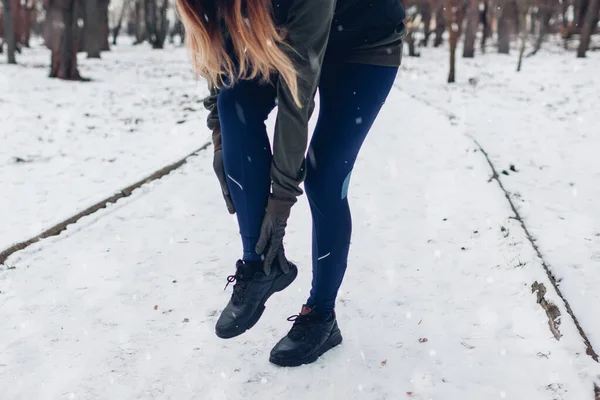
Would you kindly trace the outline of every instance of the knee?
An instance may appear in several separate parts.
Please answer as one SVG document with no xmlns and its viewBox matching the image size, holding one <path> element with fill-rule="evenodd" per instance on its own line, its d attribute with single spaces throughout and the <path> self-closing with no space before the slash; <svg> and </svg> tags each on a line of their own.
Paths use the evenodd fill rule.
<svg viewBox="0 0 600 400">
<path fill-rule="evenodd" d="M 320 171 L 317 167 L 315 158 L 314 154 L 311 149 L 309 149 L 307 163 L 307 172 L 306 177 L 304 183 L 304 187 L 306 194 L 310 201 L 314 201 L 322 191 L 321 187 L 323 186 L 325 178 L 322 172 L 326 171 Z"/>
<path fill-rule="evenodd" d="M 309 167 L 304 185 L 306 194 L 310 201 L 314 203 L 321 203 L 325 202 L 335 204 L 346 199 L 352 170 L 337 170 L 324 166 L 317 170 Z"/>
</svg>

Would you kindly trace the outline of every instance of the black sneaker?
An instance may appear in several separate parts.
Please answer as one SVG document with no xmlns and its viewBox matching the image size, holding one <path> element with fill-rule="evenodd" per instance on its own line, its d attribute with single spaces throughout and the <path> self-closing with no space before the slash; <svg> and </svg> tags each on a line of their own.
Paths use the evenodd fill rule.
<svg viewBox="0 0 600 400">
<path fill-rule="evenodd" d="M 327 319 L 323 319 L 317 312 L 304 305 L 300 314 L 287 319 L 295 322 L 287 336 L 280 340 L 270 353 L 270 362 L 280 366 L 289 367 L 298 366 L 311 363 L 317 360 L 321 355 L 342 342 L 342 336 L 336 320 L 335 311 Z"/>
<path fill-rule="evenodd" d="M 276 262 L 274 263 L 270 275 L 264 275 L 262 261 L 254 262 L 244 262 L 240 260 L 236 264 L 236 273 L 227 278 L 228 282 L 226 286 L 234 282 L 233 293 L 229 302 L 221 314 L 216 324 L 216 335 L 224 339 L 238 336 L 254 326 L 260 318 L 265 308 L 265 303 L 271 295 L 284 289 L 292 283 L 296 277 L 298 272 L 297 268 L 293 263 L 289 263 L 289 271 L 286 275 Z"/>
</svg>

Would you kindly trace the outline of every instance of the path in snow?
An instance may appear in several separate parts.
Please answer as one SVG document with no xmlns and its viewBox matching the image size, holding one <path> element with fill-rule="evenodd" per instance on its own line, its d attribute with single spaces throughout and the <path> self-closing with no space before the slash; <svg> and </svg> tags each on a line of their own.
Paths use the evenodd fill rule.
<svg viewBox="0 0 600 400">
<path fill-rule="evenodd" d="M 133 196 L 84 219 L 60 236 L 38 243 L 8 259 L 9 270 L 0 271 L 0 320 L 4 321 L 0 336 L 0 391 L 9 399 L 134 399 L 268 399 L 285 397 L 291 399 L 339 398 L 344 399 L 591 399 L 591 380 L 598 368 L 583 352 L 583 346 L 570 318 L 562 318 L 561 341 L 554 340 L 547 326 L 547 318 L 529 289 L 535 281 L 550 286 L 531 248 L 496 184 L 489 181 L 489 166 L 460 129 L 449 127 L 446 117 L 399 91 L 393 91 L 363 150 L 354 173 L 350 193 L 355 228 L 348 272 L 340 293 L 337 312 L 345 342 L 313 365 L 294 369 L 281 369 L 268 363 L 268 351 L 291 326 L 284 318 L 298 311 L 310 288 L 310 220 L 305 196 L 294 209 L 286 238 L 288 255 L 300 265 L 299 279 L 285 292 L 272 298 L 261 321 L 249 333 L 226 342 L 213 335 L 214 324 L 230 293 L 221 290 L 240 250 L 233 218 L 226 213 L 212 170 L 210 152 L 203 153 L 174 173 L 138 191 Z M 566 313 L 551 291 L 546 297 Z"/>
<path fill-rule="evenodd" d="M 418 60 L 405 58 L 406 79 L 399 83 L 406 92 L 455 116 L 452 123 L 478 140 L 486 150 L 499 171 L 506 171 L 500 177 L 524 219 L 538 246 L 596 351 L 600 352 L 600 320 L 597 309 L 600 304 L 600 229 L 600 165 L 597 154 L 600 144 L 596 120 L 600 101 L 600 55 L 590 51 L 588 59 L 576 59 L 572 53 L 542 51 L 534 57 L 526 59 L 522 73 L 515 73 L 516 58 L 495 54 L 480 56 L 472 60 L 460 60 L 458 83 L 451 87 L 435 76 L 436 66 L 445 61 L 445 53 L 427 49 Z M 469 79 L 477 81 L 475 85 L 467 83 Z"/>
</svg>

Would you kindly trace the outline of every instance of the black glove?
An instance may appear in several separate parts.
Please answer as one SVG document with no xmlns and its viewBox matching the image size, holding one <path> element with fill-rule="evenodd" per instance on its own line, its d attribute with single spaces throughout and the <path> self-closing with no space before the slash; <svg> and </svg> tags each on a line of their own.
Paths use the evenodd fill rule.
<svg viewBox="0 0 600 400">
<path fill-rule="evenodd" d="M 220 183 L 224 199 L 229 213 L 234 214 L 236 213 L 234 205 L 231 198 L 227 184 L 227 180 L 224 168 L 222 154 L 222 150 L 220 149 L 214 152 L 213 164 L 213 168 L 216 175 Z"/>
<path fill-rule="evenodd" d="M 255 250 L 257 254 L 263 254 L 265 251 L 263 262 L 264 273 L 268 276 L 271 272 L 271 267 L 276 257 L 283 272 L 287 274 L 289 271 L 289 265 L 285 255 L 283 244 L 283 240 L 285 233 L 285 229 L 287 225 L 286 220 L 276 216 L 267 212 L 264 217 L 261 228 L 260 236 L 257 242 Z"/>
</svg>

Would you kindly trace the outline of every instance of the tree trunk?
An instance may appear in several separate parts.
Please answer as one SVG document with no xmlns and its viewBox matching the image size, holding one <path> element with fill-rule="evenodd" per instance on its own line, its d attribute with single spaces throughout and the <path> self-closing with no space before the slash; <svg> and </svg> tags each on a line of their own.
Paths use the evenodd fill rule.
<svg viewBox="0 0 600 400">
<path fill-rule="evenodd" d="M 536 26 L 538 22 L 539 18 L 539 5 L 538 8 L 535 8 L 531 10 L 530 15 L 530 22 L 529 35 L 535 35 L 536 31 L 537 31 Z"/>
<path fill-rule="evenodd" d="M 102 38 L 101 33 L 100 19 L 98 18 L 99 12 L 99 7 L 98 0 L 85 0 L 85 27 L 84 31 L 85 39 L 85 49 L 87 52 L 88 58 L 101 58 Z"/>
<path fill-rule="evenodd" d="M 569 10 L 570 5 L 568 1 L 561 1 L 561 12 L 560 10 L 562 32 L 567 32 L 569 28 L 567 15 Z"/>
<path fill-rule="evenodd" d="M 456 77 L 455 79 L 456 71 L 456 45 L 452 45 L 452 38 L 450 41 L 450 66 L 448 78 L 447 82 L 450 83 L 455 83 Z M 454 34 L 450 33 L 450 37 Z"/>
<path fill-rule="evenodd" d="M 539 21 L 539 30 L 535 45 L 533 50 L 528 56 L 534 55 L 540 50 L 545 37 L 548 31 L 549 26 L 552 15 L 551 11 L 548 5 L 542 5 L 538 11 Z"/>
<path fill-rule="evenodd" d="M 136 36 L 136 40 L 134 44 L 139 44 L 143 42 L 147 39 L 148 31 L 145 22 L 145 0 L 136 0 L 135 5 L 135 18 Z"/>
<path fill-rule="evenodd" d="M 85 22 L 86 20 L 86 6 L 87 0 L 78 0 L 75 8 L 74 17 L 75 21 L 83 21 L 83 24 L 77 23 L 76 32 L 76 36 L 78 37 L 77 46 L 77 53 L 83 52 L 87 52 L 86 37 L 87 37 L 86 32 L 87 26 Z M 98 17 L 96 14 L 95 16 L 96 20 Z"/>
<path fill-rule="evenodd" d="M 8 64 L 16 64 L 15 49 L 16 51 L 15 32 L 13 22 L 13 18 L 11 4 L 11 0 L 2 0 L 3 7 L 4 29 L 4 33 L 5 39 L 7 43 L 7 60 Z"/>
<path fill-rule="evenodd" d="M 573 5 L 574 9 L 574 17 L 573 24 L 569 32 L 570 36 L 574 34 L 580 33 L 585 23 L 587 12 L 590 6 L 590 0 L 575 0 Z"/>
<path fill-rule="evenodd" d="M 429 39 L 431 35 L 431 29 L 432 9 L 432 5 L 430 1 L 425 1 L 421 6 L 421 12 L 423 21 L 424 37 L 422 41 L 418 44 L 423 47 L 427 47 L 428 45 Z"/>
<path fill-rule="evenodd" d="M 52 31 L 51 38 L 51 66 L 50 77 L 55 77 L 60 79 L 75 80 L 82 80 L 77 68 L 77 24 L 75 18 L 75 11 L 77 0 L 49 0 L 49 9 L 48 22 L 51 26 Z"/>
<path fill-rule="evenodd" d="M 156 4 L 156 0 L 144 0 L 144 10 L 145 24 L 148 37 L 150 43 L 154 48 L 154 43 L 156 39 L 155 15 Z"/>
<path fill-rule="evenodd" d="M 436 12 L 436 25 L 435 32 L 434 47 L 439 47 L 443 42 L 443 34 L 446 28 L 446 20 L 443 8 L 444 2 L 441 3 Z"/>
<path fill-rule="evenodd" d="M 504 54 L 509 54 L 510 50 L 510 46 L 511 30 L 514 25 L 511 20 L 513 15 L 509 2 L 506 2 L 501 10 L 501 15 L 498 21 L 498 49 L 499 53 Z"/>
<path fill-rule="evenodd" d="M 157 32 L 157 40 L 158 48 L 163 48 L 168 34 L 169 28 L 169 21 L 167 17 L 167 12 L 169 4 L 169 0 L 162 0 L 161 6 L 158 10 L 157 21 L 158 19 Z"/>
<path fill-rule="evenodd" d="M 117 38 L 119 35 L 122 26 L 122 22 L 125 14 L 127 10 L 129 7 L 129 0 L 124 0 L 124 2 L 116 25 L 113 31 L 113 40 L 112 44 L 115 45 L 117 44 Z"/>
<path fill-rule="evenodd" d="M 24 42 L 24 30 L 25 26 L 23 4 L 22 6 L 21 0 L 11 0 L 11 9 L 13 28 L 15 47 L 16 52 L 21 53 L 21 49 Z"/>
<path fill-rule="evenodd" d="M 448 21 L 449 33 L 450 55 L 450 65 L 448 79 L 448 83 L 455 83 L 456 59 L 456 47 L 461 34 L 461 29 L 464 16 L 464 11 L 460 0 L 446 0 L 446 20 Z"/>
<path fill-rule="evenodd" d="M 599 20 L 600 6 L 600 0 L 590 0 L 590 2 L 586 12 L 585 21 L 581 30 L 580 41 L 577 53 L 577 58 L 584 58 L 589 47 L 591 36 L 595 29 L 597 25 Z"/>
<path fill-rule="evenodd" d="M 570 32 L 569 34 L 570 29 L 568 21 L 569 2 L 565 1 L 560 2 L 562 6 L 561 8 L 562 26 L 561 33 L 563 40 L 563 47 L 567 51 L 570 37 Z"/>
<path fill-rule="evenodd" d="M 132 36 L 136 36 L 137 31 L 136 22 L 135 9 L 135 5 L 134 3 L 134 7 L 129 9 L 126 25 L 126 31 L 127 35 Z"/>
<path fill-rule="evenodd" d="M 97 0 L 98 2 L 99 13 L 100 23 L 101 51 L 110 51 L 109 38 L 109 6 L 110 0 Z"/>
<path fill-rule="evenodd" d="M 162 0 L 160 7 L 157 3 L 157 0 L 145 0 L 145 13 L 146 28 L 148 32 L 150 42 L 153 49 L 163 49 L 168 31 L 168 22 L 166 14 L 168 4 L 168 0 Z"/>
<path fill-rule="evenodd" d="M 417 57 L 421 56 L 416 51 L 413 26 L 409 25 L 408 32 L 407 37 L 406 35 L 405 41 L 408 45 L 409 51 L 409 56 L 412 57 Z"/>
<path fill-rule="evenodd" d="M 520 32 L 521 44 L 520 48 L 518 64 L 517 68 L 517 72 L 521 71 L 523 57 L 525 50 L 528 37 L 528 30 L 526 25 L 527 17 L 529 10 L 528 6 L 525 4 L 519 4 L 520 23 L 519 25 L 521 30 Z M 527 1 L 525 0 L 521 0 L 522 2 Z"/>
<path fill-rule="evenodd" d="M 30 40 L 32 28 L 36 20 L 37 15 L 36 6 L 36 0 L 26 0 L 23 7 L 23 36 L 22 40 L 25 47 L 30 47 Z"/>
<path fill-rule="evenodd" d="M 174 44 L 174 40 L 175 36 L 180 36 L 180 44 L 184 44 L 184 29 L 183 24 L 179 18 L 176 18 L 173 28 L 171 30 L 170 36 L 170 40 L 169 40 L 171 44 Z"/>
<path fill-rule="evenodd" d="M 481 20 L 483 28 L 481 40 L 480 45 L 481 52 L 485 54 L 486 48 L 486 44 L 487 40 L 492 34 L 492 27 L 490 21 L 490 16 L 488 10 L 488 0 L 484 2 L 484 7 L 481 13 Z"/>
<path fill-rule="evenodd" d="M 478 29 L 479 15 L 479 4 L 478 0 L 470 0 L 470 2 L 467 17 L 467 23 L 464 42 L 463 57 L 466 58 L 473 58 L 475 54 L 475 46 L 476 34 Z"/>
</svg>

